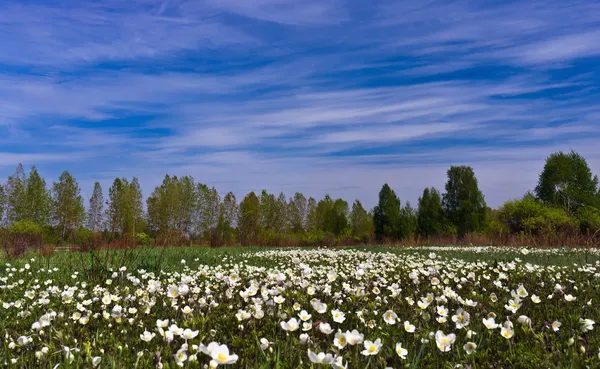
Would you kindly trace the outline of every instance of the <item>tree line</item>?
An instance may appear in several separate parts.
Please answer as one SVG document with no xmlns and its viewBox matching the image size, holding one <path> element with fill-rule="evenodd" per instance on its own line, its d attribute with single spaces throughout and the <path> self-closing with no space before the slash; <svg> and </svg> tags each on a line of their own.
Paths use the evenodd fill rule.
<svg viewBox="0 0 600 369">
<path fill-rule="evenodd" d="M 0 188 L 0 219 L 5 230 L 13 233 L 41 234 L 45 243 L 78 243 L 96 236 L 105 240 L 125 239 L 134 240 L 137 244 L 282 245 L 363 244 L 378 242 L 407 242 L 420 243 L 448 238 L 459 241 L 479 234 L 498 241 L 509 238 L 548 240 L 592 235 L 600 229 L 600 188 L 585 159 L 574 151 L 569 153 L 557 152 L 548 157 L 533 192 L 526 193 L 522 198 L 508 201 L 495 210 L 487 206 L 473 169 L 468 166 L 453 166 L 448 169 L 444 193 L 433 187 L 424 189 L 415 208 L 407 201 L 404 205 L 393 189 L 386 183 L 381 189 L 377 205 L 368 211 L 358 199 L 350 205 L 346 200 L 328 195 L 318 201 L 298 192 L 288 199 L 283 192 L 277 195 L 264 190 L 259 193 L 249 192 L 240 202 L 231 191 L 222 197 L 215 188 L 196 182 L 192 176 L 166 176 L 145 201 L 137 178 L 115 178 L 106 195 L 99 182 L 95 183 L 92 195 L 85 204 L 78 182 L 68 171 L 63 172 L 57 181 L 48 186 L 34 165 L 27 176 L 21 164 Z"/>
</svg>

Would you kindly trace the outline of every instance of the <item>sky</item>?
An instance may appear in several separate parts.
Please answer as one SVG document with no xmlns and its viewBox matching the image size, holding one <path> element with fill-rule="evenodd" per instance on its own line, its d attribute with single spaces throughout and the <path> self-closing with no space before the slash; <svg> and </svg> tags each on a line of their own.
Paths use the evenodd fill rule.
<svg viewBox="0 0 600 369">
<path fill-rule="evenodd" d="M 382 184 L 387 182 L 403 200 L 415 204 L 424 187 L 443 189 L 449 165 L 472 165 L 489 206 L 496 207 L 533 189 L 546 158 L 551 152 L 575 150 L 584 156 L 595 173 L 600 173 L 600 1 L 464 1 L 238 0 L 60 0 L 5 0 L 0 5 L 0 177 L 4 181 L 21 162 L 27 171 L 34 164 L 50 185 L 66 169 L 80 182 L 84 197 L 90 197 L 95 180 L 103 184 L 105 195 L 114 177 L 138 177 L 146 197 L 166 174 L 191 175 L 199 182 L 215 186 L 222 195 L 231 191 L 241 200 L 246 193 L 263 189 L 292 196 L 296 190 L 318 199 L 327 194 L 373 207 Z"/>
</svg>

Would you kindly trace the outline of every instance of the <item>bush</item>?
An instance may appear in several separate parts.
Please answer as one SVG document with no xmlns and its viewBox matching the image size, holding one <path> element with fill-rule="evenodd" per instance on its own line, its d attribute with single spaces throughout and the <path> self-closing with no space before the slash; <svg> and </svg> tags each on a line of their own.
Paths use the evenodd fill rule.
<svg viewBox="0 0 600 369">
<path fill-rule="evenodd" d="M 26 220 L 14 222 L 9 226 L 9 231 L 16 234 L 29 235 L 42 235 L 43 231 L 41 227 L 34 223 L 30 221 Z"/>
<path fill-rule="evenodd" d="M 143 246 L 148 246 L 152 244 L 153 242 L 153 240 L 148 234 L 144 233 L 137 233 L 136 236 L 136 241 L 138 245 Z"/>
<path fill-rule="evenodd" d="M 592 234 L 600 229 L 600 209 L 588 206 L 585 206 L 578 209 L 576 216 L 579 222 L 580 228 L 581 233 L 586 234 Z"/>
</svg>

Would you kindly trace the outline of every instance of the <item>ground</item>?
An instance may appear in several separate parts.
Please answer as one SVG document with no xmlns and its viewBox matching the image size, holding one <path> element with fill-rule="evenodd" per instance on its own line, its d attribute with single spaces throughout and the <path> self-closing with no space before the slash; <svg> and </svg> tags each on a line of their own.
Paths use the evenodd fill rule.
<svg viewBox="0 0 600 369">
<path fill-rule="evenodd" d="M 439 247 L 415 248 L 364 247 L 339 249 L 199 248 L 140 249 L 114 252 L 58 253 L 47 258 L 34 253 L 18 259 L 3 259 L 0 265 L 0 301 L 2 305 L 0 366 L 20 368 L 53 368 L 58 364 L 65 368 L 174 368 L 178 367 L 289 368 L 331 367 L 336 368 L 457 368 L 529 368 L 600 367 L 600 336 L 594 322 L 600 321 L 600 252 L 596 250 L 536 249 L 511 249 L 491 247 Z"/>
</svg>

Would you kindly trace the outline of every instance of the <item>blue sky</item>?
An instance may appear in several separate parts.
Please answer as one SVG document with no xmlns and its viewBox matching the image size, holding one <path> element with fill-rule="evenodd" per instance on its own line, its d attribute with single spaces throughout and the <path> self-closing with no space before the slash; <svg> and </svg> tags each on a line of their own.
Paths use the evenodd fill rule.
<svg viewBox="0 0 600 369">
<path fill-rule="evenodd" d="M 232 191 L 240 198 L 251 190 L 283 191 L 290 197 L 296 190 L 320 199 L 325 193 L 351 201 L 356 198 L 373 207 L 382 184 L 387 181 L 403 200 L 415 201 L 425 186 L 443 187 L 449 165 L 473 165 L 489 205 L 496 206 L 533 188 L 546 156 L 554 151 L 574 149 L 584 155 L 595 172 L 600 174 L 600 2 L 588 1 L 454 1 L 222 0 L 187 1 L 173 0 L 44 1 L 10 0 L 0 3 L 0 176 L 5 179 L 21 161 L 28 169 L 34 163 L 50 184 L 66 168 L 80 181 L 85 197 L 90 195 L 94 180 L 100 180 L 106 191 L 114 176 L 139 177 L 146 196 L 166 173 L 189 174 L 224 193 Z"/>
</svg>

